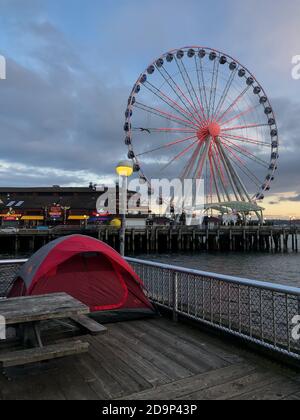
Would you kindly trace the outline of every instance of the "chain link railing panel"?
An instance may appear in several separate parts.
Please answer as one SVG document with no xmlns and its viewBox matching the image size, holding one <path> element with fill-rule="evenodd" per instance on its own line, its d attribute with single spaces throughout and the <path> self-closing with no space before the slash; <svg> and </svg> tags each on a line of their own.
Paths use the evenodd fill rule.
<svg viewBox="0 0 300 420">
<path fill-rule="evenodd" d="M 300 289 L 286 287 L 279 285 L 265 283 L 226 276 L 216 275 L 171 266 L 132 259 L 127 259 L 143 280 L 149 297 L 158 304 L 171 309 L 177 313 L 228 332 L 269 348 L 300 359 L 300 340 L 294 339 L 293 334 L 296 326 L 293 322 L 294 317 L 300 314 Z"/>
</svg>

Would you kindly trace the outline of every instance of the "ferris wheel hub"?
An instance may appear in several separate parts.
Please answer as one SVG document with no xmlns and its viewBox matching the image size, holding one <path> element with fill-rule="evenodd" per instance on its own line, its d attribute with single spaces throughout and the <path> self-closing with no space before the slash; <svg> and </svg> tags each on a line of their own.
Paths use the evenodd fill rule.
<svg viewBox="0 0 300 420">
<path fill-rule="evenodd" d="M 221 132 L 221 128 L 219 124 L 216 122 L 211 122 L 208 126 L 208 131 L 211 137 L 215 138 L 219 136 Z"/>
<path fill-rule="evenodd" d="M 210 137 L 215 138 L 217 138 L 219 135 L 220 137 L 221 129 L 220 125 L 216 122 L 208 122 L 207 124 L 199 129 L 197 133 L 197 136 L 200 141 L 202 141 Z"/>
</svg>

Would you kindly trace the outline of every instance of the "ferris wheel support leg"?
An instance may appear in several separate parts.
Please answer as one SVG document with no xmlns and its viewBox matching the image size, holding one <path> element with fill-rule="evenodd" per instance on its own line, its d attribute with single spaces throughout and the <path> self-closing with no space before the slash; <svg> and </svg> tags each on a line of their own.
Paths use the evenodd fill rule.
<svg viewBox="0 0 300 420">
<path fill-rule="evenodd" d="M 259 221 L 259 223 L 263 225 L 264 221 L 263 213 L 262 209 L 259 213 L 259 211 L 256 211 L 255 213 Z"/>
<path fill-rule="evenodd" d="M 218 198 L 218 201 L 221 202 L 221 199 L 219 190 L 216 178 L 215 170 L 216 168 L 214 170 L 214 162 L 212 158 L 211 160 L 211 165 L 213 181 L 215 186 L 216 193 Z"/>
<path fill-rule="evenodd" d="M 239 201 L 239 191 L 235 183 L 229 168 L 227 164 L 226 158 L 220 143 L 220 141 L 218 141 L 216 142 L 219 153 L 229 181 L 234 195 L 236 200 Z"/>
<path fill-rule="evenodd" d="M 206 140 L 206 143 L 205 148 L 202 155 L 201 154 L 198 161 L 199 165 L 199 169 L 197 163 L 196 168 L 194 174 L 194 179 L 201 179 L 201 178 L 203 171 L 204 166 L 207 160 L 210 147 L 212 141 L 212 137 L 208 137 Z"/>
<path fill-rule="evenodd" d="M 219 146 L 221 150 L 227 165 L 235 184 L 242 201 L 251 201 L 251 199 L 249 195 L 243 182 L 233 167 L 222 146 L 221 142 L 219 140 Z"/>
<path fill-rule="evenodd" d="M 225 185 L 221 171 L 215 159 L 215 157 L 213 154 L 212 158 L 220 180 L 223 190 L 225 194 L 225 197 L 223 193 L 222 193 L 224 201 L 226 201 L 226 198 L 229 202 L 230 201 L 230 197 Z"/>
</svg>

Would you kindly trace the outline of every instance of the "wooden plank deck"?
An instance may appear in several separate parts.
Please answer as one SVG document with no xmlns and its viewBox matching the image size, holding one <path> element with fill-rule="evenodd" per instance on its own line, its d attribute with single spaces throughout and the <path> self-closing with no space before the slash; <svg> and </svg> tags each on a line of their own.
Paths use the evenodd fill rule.
<svg viewBox="0 0 300 420">
<path fill-rule="evenodd" d="M 108 331 L 106 335 L 87 338 L 90 344 L 89 353 L 63 360 L 51 361 L 45 365 L 24 369 L 20 368 L 10 382 L 4 376 L 0 376 L 0 400 L 23 399 L 151 399 L 157 400 L 196 399 L 300 399 L 300 373 L 256 355 L 252 352 L 243 350 L 221 338 L 211 336 L 197 328 L 183 323 L 174 324 L 168 319 L 160 318 L 107 325 Z"/>
</svg>

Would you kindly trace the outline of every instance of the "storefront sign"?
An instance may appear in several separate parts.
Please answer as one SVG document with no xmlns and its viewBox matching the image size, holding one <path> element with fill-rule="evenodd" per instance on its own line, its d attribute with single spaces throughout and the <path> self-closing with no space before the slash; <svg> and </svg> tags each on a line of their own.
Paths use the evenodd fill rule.
<svg viewBox="0 0 300 420">
<path fill-rule="evenodd" d="M 50 208 L 49 215 L 52 218 L 61 218 L 62 216 L 62 210 L 60 206 L 53 206 Z"/>
</svg>

